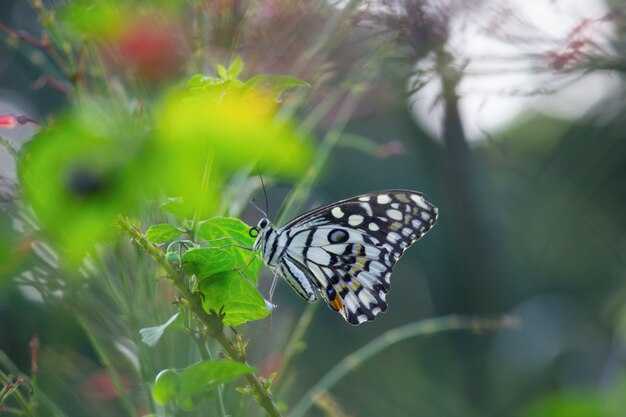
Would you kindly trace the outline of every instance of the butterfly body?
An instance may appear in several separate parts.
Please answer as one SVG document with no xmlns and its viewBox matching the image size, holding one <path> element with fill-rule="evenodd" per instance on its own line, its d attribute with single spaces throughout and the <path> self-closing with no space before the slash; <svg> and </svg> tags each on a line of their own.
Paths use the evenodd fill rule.
<svg viewBox="0 0 626 417">
<path fill-rule="evenodd" d="M 319 295 L 334 310 L 338 312 L 351 324 L 355 325 L 373 319 L 388 308 L 385 297 L 389 290 L 391 273 L 395 264 L 404 251 L 428 231 L 436 222 L 438 209 L 426 201 L 421 193 L 407 190 L 389 190 L 360 195 L 322 207 L 303 214 L 280 228 L 274 227 L 267 218 L 263 218 L 254 229 L 258 232 L 253 249 L 260 251 L 266 265 L 277 275 L 282 276 L 301 297 L 310 302 L 317 301 Z"/>
</svg>

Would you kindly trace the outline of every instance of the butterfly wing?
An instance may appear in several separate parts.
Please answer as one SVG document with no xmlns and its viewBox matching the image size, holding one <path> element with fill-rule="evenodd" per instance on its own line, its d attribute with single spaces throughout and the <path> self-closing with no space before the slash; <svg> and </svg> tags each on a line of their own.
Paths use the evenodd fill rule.
<svg viewBox="0 0 626 417">
<path fill-rule="evenodd" d="M 299 264 L 313 280 L 317 290 L 331 308 L 339 313 L 350 323 L 355 325 L 373 319 L 388 308 L 385 297 L 389 290 L 391 273 L 395 264 L 407 248 L 424 235 L 436 222 L 438 209 L 426 201 L 421 193 L 405 190 L 390 190 L 358 196 L 316 209 L 297 218 L 280 229 L 289 236 L 285 253 L 285 259 Z"/>
</svg>

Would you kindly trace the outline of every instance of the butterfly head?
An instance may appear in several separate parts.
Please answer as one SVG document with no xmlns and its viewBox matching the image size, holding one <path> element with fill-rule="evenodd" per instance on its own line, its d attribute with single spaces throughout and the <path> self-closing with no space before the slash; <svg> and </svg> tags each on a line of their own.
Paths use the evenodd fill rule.
<svg viewBox="0 0 626 417">
<path fill-rule="evenodd" d="M 256 226 L 252 227 L 249 231 L 249 235 L 256 238 L 253 250 L 259 249 L 264 237 L 268 231 L 272 229 L 271 221 L 266 217 L 262 217 Z"/>
</svg>

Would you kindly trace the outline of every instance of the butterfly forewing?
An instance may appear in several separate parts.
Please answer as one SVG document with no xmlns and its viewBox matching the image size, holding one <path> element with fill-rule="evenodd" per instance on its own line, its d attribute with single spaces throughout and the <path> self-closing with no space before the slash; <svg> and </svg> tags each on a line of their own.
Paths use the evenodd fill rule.
<svg viewBox="0 0 626 417">
<path fill-rule="evenodd" d="M 298 217 L 276 231 L 273 240 L 281 243 L 273 245 L 273 257 L 268 256 L 267 249 L 262 254 L 270 267 L 274 265 L 301 296 L 309 301 L 315 301 L 311 296 L 311 287 L 315 288 L 331 308 L 339 312 L 350 324 L 358 324 L 375 318 L 377 314 L 387 309 L 385 296 L 389 289 L 389 279 L 394 266 L 404 251 L 432 227 L 437 217 L 437 208 L 426 201 L 421 193 L 404 190 L 392 190 L 358 196 L 316 209 Z M 293 265 L 297 265 L 299 270 L 294 270 Z M 301 289 L 293 286 L 301 284 Z"/>
</svg>

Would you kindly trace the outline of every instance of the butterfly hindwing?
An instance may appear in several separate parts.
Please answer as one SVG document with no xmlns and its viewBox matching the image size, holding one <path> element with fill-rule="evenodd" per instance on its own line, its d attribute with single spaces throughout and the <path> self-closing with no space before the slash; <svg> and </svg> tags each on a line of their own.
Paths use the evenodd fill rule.
<svg viewBox="0 0 626 417">
<path fill-rule="evenodd" d="M 285 253 L 281 261 L 285 266 L 289 263 L 299 265 L 302 270 L 300 275 L 307 278 L 331 308 L 339 313 L 350 323 L 355 325 L 374 318 L 387 309 L 385 297 L 389 289 L 391 273 L 395 264 L 404 251 L 428 231 L 435 223 L 438 209 L 426 201 L 420 193 L 403 190 L 393 190 L 358 196 L 308 212 L 279 229 L 278 233 L 285 235 Z"/>
</svg>

